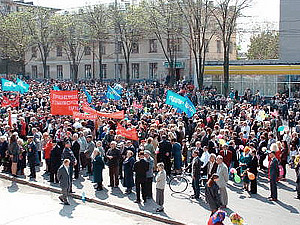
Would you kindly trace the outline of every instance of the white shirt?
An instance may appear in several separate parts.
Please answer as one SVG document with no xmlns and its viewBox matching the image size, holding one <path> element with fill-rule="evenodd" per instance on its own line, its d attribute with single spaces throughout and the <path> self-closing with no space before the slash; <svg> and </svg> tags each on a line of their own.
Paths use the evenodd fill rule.
<svg viewBox="0 0 300 225">
<path fill-rule="evenodd" d="M 208 151 L 204 151 L 200 159 L 203 163 L 202 168 L 204 168 L 207 164 L 209 162 L 210 154 Z"/>
<path fill-rule="evenodd" d="M 69 167 L 68 167 L 64 165 L 64 168 L 66 169 L 68 176 L 69 174 Z"/>
</svg>

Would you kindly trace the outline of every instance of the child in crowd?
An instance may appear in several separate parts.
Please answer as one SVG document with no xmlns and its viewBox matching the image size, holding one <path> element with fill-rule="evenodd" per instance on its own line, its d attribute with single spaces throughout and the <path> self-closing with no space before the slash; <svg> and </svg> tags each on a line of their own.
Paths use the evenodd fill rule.
<svg viewBox="0 0 300 225">
<path fill-rule="evenodd" d="M 160 206 L 155 210 L 158 212 L 162 212 L 164 209 L 163 205 L 164 201 L 164 192 L 166 181 L 166 172 L 164 169 L 164 164 L 162 163 L 157 163 L 158 171 L 159 171 L 156 178 L 156 203 Z"/>
</svg>

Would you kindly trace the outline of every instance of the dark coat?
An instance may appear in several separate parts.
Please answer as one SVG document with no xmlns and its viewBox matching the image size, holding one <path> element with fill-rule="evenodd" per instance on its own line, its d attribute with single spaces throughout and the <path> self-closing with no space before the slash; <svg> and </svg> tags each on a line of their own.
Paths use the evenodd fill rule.
<svg viewBox="0 0 300 225">
<path fill-rule="evenodd" d="M 165 140 L 164 140 L 160 142 L 158 148 L 159 146 L 159 153 L 157 154 L 157 158 L 158 162 L 162 162 L 165 161 L 166 158 L 170 158 L 171 157 L 172 145 L 169 141 Z M 166 156 L 167 152 L 169 155 L 170 156 Z"/>
<path fill-rule="evenodd" d="M 73 166 L 76 160 L 75 156 L 74 155 L 74 154 L 70 148 L 64 148 L 61 156 L 61 160 L 63 161 L 65 159 L 69 159 L 70 161 L 70 166 Z"/>
<path fill-rule="evenodd" d="M 0 158 L 4 158 L 5 156 L 5 154 L 8 149 L 8 142 L 6 141 L 2 142 L 0 144 Z"/>
<path fill-rule="evenodd" d="M 93 167 L 93 181 L 96 183 L 101 183 L 103 180 L 103 175 L 102 173 L 105 166 L 103 159 L 101 155 L 97 155 L 99 156 L 96 156 L 94 160 L 92 161 Z"/>
<path fill-rule="evenodd" d="M 257 156 L 253 156 L 249 164 L 248 163 L 249 172 L 253 173 L 253 174 L 257 175 L 258 171 L 258 160 Z"/>
<path fill-rule="evenodd" d="M 58 145 L 56 145 L 52 150 L 50 154 L 50 172 L 55 173 L 56 173 L 59 168 L 61 165 L 61 160 L 62 148 Z"/>
<path fill-rule="evenodd" d="M 174 168 L 177 170 L 181 169 L 182 163 L 181 147 L 181 145 L 180 144 L 176 142 L 174 145 L 173 143 L 172 152 L 174 159 Z"/>
<path fill-rule="evenodd" d="M 79 159 L 80 149 L 80 145 L 78 141 L 74 141 L 71 147 L 71 149 L 78 163 Z"/>
<path fill-rule="evenodd" d="M 140 182 L 141 183 L 146 181 L 146 172 L 148 171 L 149 167 L 149 163 L 144 160 L 145 159 L 141 159 L 134 163 L 133 171 L 136 173 L 136 182 Z"/>
<path fill-rule="evenodd" d="M 132 188 L 134 185 L 133 172 L 133 168 L 135 161 L 134 157 L 130 157 L 129 159 L 125 159 L 124 163 L 123 161 L 124 173 L 124 177 L 123 186 L 128 188 Z"/>
<path fill-rule="evenodd" d="M 210 188 L 206 183 L 205 188 L 205 196 L 206 200 L 210 207 L 211 211 L 217 210 L 221 205 L 220 195 L 219 192 L 219 188 L 215 181 Z"/>
<path fill-rule="evenodd" d="M 58 170 L 57 175 L 60 185 L 61 188 L 63 189 L 67 189 L 69 188 L 71 183 L 70 181 L 70 177 L 65 168 L 62 164 Z"/>
<path fill-rule="evenodd" d="M 207 172 L 208 180 L 215 172 L 216 174 L 218 165 L 215 161 L 212 166 L 210 161 L 209 163 L 208 161 L 207 168 Z M 212 167 L 211 171 L 209 173 L 209 168 Z"/>
<path fill-rule="evenodd" d="M 120 150 L 116 148 L 114 149 L 110 149 L 108 150 L 106 155 L 109 156 L 113 156 L 113 158 L 111 159 L 107 158 L 108 160 L 107 165 L 109 165 L 107 166 L 111 168 L 114 167 L 118 167 L 119 165 L 121 154 Z"/>
<path fill-rule="evenodd" d="M 28 144 L 28 149 L 27 156 L 29 165 L 30 164 L 35 164 L 36 162 L 37 156 L 36 158 L 37 152 L 37 150 L 35 145 L 34 142 L 30 142 L 32 143 Z"/>
<path fill-rule="evenodd" d="M 221 150 L 220 153 L 220 154 L 223 158 L 223 160 L 227 167 L 229 168 L 232 160 L 232 153 L 229 149 L 226 151 L 226 155 L 225 152 L 225 150 Z"/>
<path fill-rule="evenodd" d="M 279 175 L 278 159 L 277 161 L 276 157 L 274 157 L 271 162 L 270 165 L 269 171 L 270 179 L 270 180 L 274 180 L 276 181 Z"/>
</svg>

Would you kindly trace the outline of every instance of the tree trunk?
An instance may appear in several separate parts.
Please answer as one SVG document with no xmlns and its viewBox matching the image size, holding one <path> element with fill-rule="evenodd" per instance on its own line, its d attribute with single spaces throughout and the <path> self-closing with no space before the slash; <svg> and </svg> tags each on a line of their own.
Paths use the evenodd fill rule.
<svg viewBox="0 0 300 225">
<path fill-rule="evenodd" d="M 47 61 L 46 57 L 43 61 L 42 59 L 43 69 L 43 75 L 44 79 L 47 79 L 48 78 L 47 69 Z"/>
<path fill-rule="evenodd" d="M 129 61 L 126 60 L 126 83 L 129 84 L 130 82 L 130 68 Z"/>
<path fill-rule="evenodd" d="M 224 73 L 224 95 L 227 97 L 229 93 L 229 54 L 227 53 L 229 53 L 225 48 L 224 55 L 224 61 L 223 65 Z"/>
<path fill-rule="evenodd" d="M 104 82 L 103 81 L 103 77 L 102 64 L 102 41 L 99 41 L 99 47 L 98 51 L 99 57 L 99 69 L 100 71 L 99 70 L 100 83 Z"/>
<path fill-rule="evenodd" d="M 76 61 L 73 61 L 73 66 L 72 64 L 73 72 L 73 79 L 76 84 L 78 81 L 78 64 L 77 66 Z"/>
</svg>

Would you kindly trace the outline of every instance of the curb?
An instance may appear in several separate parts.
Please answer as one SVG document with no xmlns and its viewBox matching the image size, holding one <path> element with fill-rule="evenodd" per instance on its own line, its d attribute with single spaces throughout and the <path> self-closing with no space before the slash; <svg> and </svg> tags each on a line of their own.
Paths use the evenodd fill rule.
<svg viewBox="0 0 300 225">
<path fill-rule="evenodd" d="M 170 219 L 144 212 L 138 211 L 120 206 L 118 205 L 114 205 L 97 199 L 86 197 L 86 201 L 92 203 L 112 208 L 128 213 L 152 219 L 163 223 L 175 225 L 185 225 L 185 223 L 184 223 Z M 18 178 L 15 178 L 8 175 L 0 174 L 0 178 L 15 182 L 20 184 L 29 186 L 35 188 L 51 192 L 59 194 L 61 194 L 61 190 L 57 188 L 52 187 L 48 187 L 37 183 L 38 182 L 35 183 Z M 81 196 L 77 194 L 72 193 L 70 196 L 75 199 L 81 200 Z"/>
</svg>

